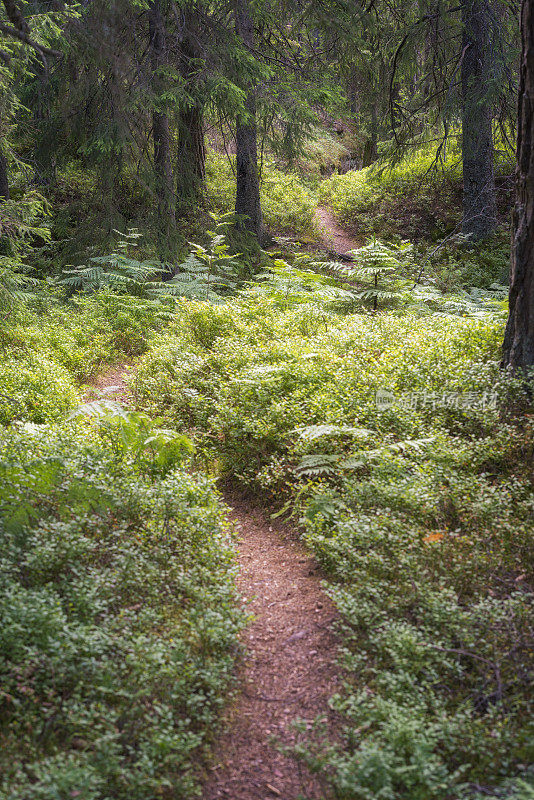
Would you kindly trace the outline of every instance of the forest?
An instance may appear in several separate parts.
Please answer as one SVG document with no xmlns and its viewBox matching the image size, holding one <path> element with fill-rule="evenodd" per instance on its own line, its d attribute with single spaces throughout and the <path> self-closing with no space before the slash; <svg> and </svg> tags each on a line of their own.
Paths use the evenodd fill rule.
<svg viewBox="0 0 534 800">
<path fill-rule="evenodd" d="M 534 800 L 534 0 L 1 0 L 0 5 L 0 800 Z"/>
</svg>

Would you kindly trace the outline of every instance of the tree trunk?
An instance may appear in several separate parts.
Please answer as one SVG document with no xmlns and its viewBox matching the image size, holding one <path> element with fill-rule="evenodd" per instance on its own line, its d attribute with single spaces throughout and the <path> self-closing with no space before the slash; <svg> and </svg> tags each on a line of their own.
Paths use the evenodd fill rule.
<svg viewBox="0 0 534 800">
<path fill-rule="evenodd" d="M 179 206 L 197 204 L 205 189 L 205 164 L 206 154 L 203 123 L 203 109 L 200 101 L 193 99 L 192 103 L 179 111 L 179 133 L 177 175 L 177 202 Z M 193 7 L 185 7 L 184 12 L 183 35 L 180 44 L 180 71 L 185 83 L 185 90 L 190 97 L 195 98 L 198 94 L 196 60 L 202 57 L 194 36 L 195 12 Z"/>
<path fill-rule="evenodd" d="M 0 147 L 0 200 L 8 200 L 10 194 L 8 172 L 8 165 L 6 156 L 4 152 L 3 148 Z"/>
<path fill-rule="evenodd" d="M 179 133 L 177 183 L 177 201 L 179 205 L 185 205 L 197 202 L 202 197 L 205 186 L 205 162 L 206 154 L 204 137 L 202 108 L 196 104 L 191 107 L 181 110 L 179 117 Z"/>
<path fill-rule="evenodd" d="M 473 240 L 480 240 L 492 234 L 497 224 L 493 159 L 493 141 L 492 128 L 493 112 L 490 94 L 493 47 L 492 47 L 491 20 L 487 0 L 464 0 L 462 7 L 462 21 L 463 25 L 461 81 L 462 87 L 462 151 L 463 173 L 463 215 L 462 232 Z"/>
<path fill-rule="evenodd" d="M 248 85 L 245 104 L 246 118 L 238 119 L 236 129 L 236 198 L 235 213 L 244 217 L 244 227 L 260 240 L 262 233 L 262 218 L 259 187 L 257 144 L 256 101 L 254 86 Z M 254 44 L 253 22 L 247 0 L 235 0 L 235 24 L 236 32 L 246 47 L 252 48 Z"/>
<path fill-rule="evenodd" d="M 378 102 L 375 98 L 372 103 L 371 110 L 371 124 L 370 135 L 366 141 L 364 146 L 362 158 L 362 167 L 367 167 L 374 163 L 378 157 L 378 110 L 377 108 Z"/>
<path fill-rule="evenodd" d="M 165 62 L 166 54 L 165 28 L 161 10 L 160 0 L 152 0 L 149 11 L 149 31 L 151 66 L 152 73 L 155 105 L 152 115 L 152 130 L 154 150 L 154 165 L 158 203 L 158 209 L 162 230 L 168 234 L 174 227 L 175 223 L 173 177 L 171 154 L 171 138 L 167 114 L 158 109 L 159 97 L 162 89 L 161 80 L 158 71 Z"/>
<path fill-rule="evenodd" d="M 503 348 L 503 366 L 510 366 L 515 369 L 524 370 L 534 365 L 534 4 L 533 0 L 523 0 L 521 10 L 522 52 L 520 70 L 516 183 L 516 196 L 513 217 L 513 231 L 511 261 L 511 280 L 509 298 L 509 314 Z"/>
<path fill-rule="evenodd" d="M 38 133 L 35 151 L 34 162 L 35 167 L 34 178 L 36 185 L 43 187 L 50 187 L 55 183 L 56 175 L 56 159 L 54 153 L 54 132 L 50 124 L 50 92 L 49 73 L 41 61 L 37 60 L 31 63 L 31 69 L 35 77 L 35 92 L 32 103 L 32 107 L 35 129 Z"/>
</svg>

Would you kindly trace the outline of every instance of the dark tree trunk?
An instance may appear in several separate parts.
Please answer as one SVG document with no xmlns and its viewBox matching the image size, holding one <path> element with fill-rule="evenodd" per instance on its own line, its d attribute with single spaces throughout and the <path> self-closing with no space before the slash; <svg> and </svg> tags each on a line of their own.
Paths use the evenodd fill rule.
<svg viewBox="0 0 534 800">
<path fill-rule="evenodd" d="M 462 88 L 462 151 L 463 173 L 463 213 L 462 232 L 473 240 L 480 240 L 492 234 L 497 223 L 493 158 L 493 142 L 492 125 L 493 113 L 491 96 L 492 44 L 491 19 L 487 0 L 464 0 L 462 7 L 462 21 L 463 25 L 461 78 Z"/>
<path fill-rule="evenodd" d="M 10 194 L 8 164 L 2 141 L 0 143 L 0 200 L 8 200 Z M 0 129 L 2 127 L 0 119 Z"/>
<path fill-rule="evenodd" d="M 199 201 L 205 190 L 205 164 L 206 154 L 203 121 L 203 109 L 200 100 L 193 100 L 191 104 L 182 108 L 179 112 L 179 135 L 177 173 L 177 202 L 179 206 L 186 206 Z M 187 94 L 193 98 L 198 94 L 197 77 L 198 61 L 202 56 L 196 43 L 195 30 L 195 11 L 193 7 L 185 7 L 183 14 L 183 34 L 180 44 L 180 72 L 184 80 Z"/>
<path fill-rule="evenodd" d="M 35 168 L 34 179 L 37 186 L 49 187 L 55 183 L 56 175 L 56 158 L 54 154 L 54 132 L 50 124 L 50 92 L 49 73 L 42 61 L 34 61 L 31 66 L 35 79 L 35 93 L 33 98 L 32 107 L 35 129 L 39 133 L 35 151 Z"/>
<path fill-rule="evenodd" d="M 7 158 L 5 154 L 3 148 L 0 147 L 0 200 L 8 200 L 10 195 Z"/>
<path fill-rule="evenodd" d="M 534 4 L 533 0 L 523 0 L 521 11 L 522 52 L 520 70 L 516 183 L 516 197 L 513 215 L 513 231 L 511 261 L 511 280 L 509 298 L 509 314 L 503 348 L 503 366 L 510 366 L 515 369 L 523 370 L 534 365 Z"/>
<path fill-rule="evenodd" d="M 165 62 L 166 54 L 165 28 L 161 11 L 160 0 L 152 0 L 149 11 L 149 30 L 151 65 L 154 91 L 155 95 L 154 101 L 156 105 L 152 113 L 152 127 L 154 150 L 154 165 L 158 203 L 158 209 L 162 230 L 168 233 L 174 228 L 175 220 L 174 202 L 173 175 L 171 155 L 171 138 L 167 114 L 158 109 L 159 95 L 162 89 L 160 77 L 157 72 Z"/>
<path fill-rule="evenodd" d="M 197 201 L 202 197 L 205 186 L 205 164 L 206 154 L 204 136 L 202 108 L 196 104 L 181 111 L 179 117 L 179 134 L 177 184 L 177 200 L 179 204 L 189 204 Z"/>
<path fill-rule="evenodd" d="M 244 216 L 244 227 L 260 240 L 262 233 L 262 218 L 259 188 L 259 182 L 257 144 L 256 102 L 254 86 L 249 86 L 245 104 L 246 118 L 238 119 L 236 129 L 236 197 L 235 214 Z M 252 48 L 254 44 L 253 22 L 247 0 L 235 0 L 235 23 L 236 31 L 246 47 Z"/>
<path fill-rule="evenodd" d="M 362 158 L 362 167 L 367 167 L 374 163 L 378 157 L 378 117 L 377 100 L 374 100 L 371 107 L 371 125 L 370 136 L 366 141 L 364 146 Z"/>
</svg>

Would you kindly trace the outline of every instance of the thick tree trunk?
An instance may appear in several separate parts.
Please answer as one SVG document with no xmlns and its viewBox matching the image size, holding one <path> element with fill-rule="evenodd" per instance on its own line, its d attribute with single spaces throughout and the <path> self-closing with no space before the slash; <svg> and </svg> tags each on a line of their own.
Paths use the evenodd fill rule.
<svg viewBox="0 0 534 800">
<path fill-rule="evenodd" d="M 203 121 L 203 109 L 200 101 L 193 101 L 193 103 L 182 108 L 179 113 L 179 135 L 177 172 L 177 202 L 179 206 L 190 205 L 199 201 L 205 189 L 205 164 L 206 154 Z M 183 14 L 184 22 L 183 27 L 184 31 L 180 44 L 180 72 L 184 80 L 187 94 L 194 98 L 198 93 L 197 79 L 198 61 L 201 57 L 194 33 L 195 27 L 195 11 L 193 7 L 185 7 Z"/>
<path fill-rule="evenodd" d="M 462 150 L 463 172 L 463 217 L 462 232 L 475 241 L 489 236 L 495 229 L 497 221 L 493 159 L 493 142 L 492 125 L 493 113 L 490 93 L 492 62 L 492 49 L 491 20 L 487 0 L 464 0 L 462 7 L 463 39 L 461 76 L 462 90 Z"/>
<path fill-rule="evenodd" d="M 160 0 L 152 0 L 149 11 L 149 30 L 151 65 L 156 106 L 152 113 L 152 129 L 154 149 L 154 165 L 158 203 L 158 210 L 163 230 L 167 233 L 173 229 L 175 222 L 173 176 L 171 153 L 171 138 L 167 114 L 157 108 L 159 94 L 161 90 L 161 80 L 157 72 L 165 62 L 166 54 L 165 29 L 161 9 Z"/>
<path fill-rule="evenodd" d="M 180 179 L 181 184 L 191 197 L 197 198 L 203 191 L 206 180 L 206 145 L 204 141 L 204 126 L 202 116 L 202 109 L 199 105 L 195 105 L 185 109 L 180 115 L 180 143 L 178 152 L 180 161 L 181 171 Z"/>
<path fill-rule="evenodd" d="M 259 182 L 257 144 L 256 101 L 254 87 L 249 86 L 245 105 L 246 119 L 238 119 L 236 129 L 236 198 L 235 213 L 244 217 L 244 227 L 259 239 L 262 235 L 262 218 L 259 188 Z M 247 0 L 235 0 L 235 25 L 237 34 L 242 40 L 246 47 L 252 48 L 254 44 L 253 22 Z"/>
<path fill-rule="evenodd" d="M 0 200 L 8 200 L 10 195 L 8 163 L 3 144 L 0 140 Z M 0 119 L 0 131 L 2 128 L 2 124 Z"/>
<path fill-rule="evenodd" d="M 198 105 L 194 105 L 181 111 L 179 117 L 179 134 L 177 184 L 177 201 L 180 205 L 196 202 L 202 197 L 205 186 L 205 164 L 206 154 L 204 136 L 202 108 Z"/>
<path fill-rule="evenodd" d="M 534 4 L 533 0 L 522 0 L 521 16 L 522 53 L 520 71 L 516 184 L 516 197 L 513 216 L 513 231 L 511 261 L 511 280 L 509 298 L 509 314 L 503 348 L 503 365 L 522 370 L 534 366 Z"/>
</svg>

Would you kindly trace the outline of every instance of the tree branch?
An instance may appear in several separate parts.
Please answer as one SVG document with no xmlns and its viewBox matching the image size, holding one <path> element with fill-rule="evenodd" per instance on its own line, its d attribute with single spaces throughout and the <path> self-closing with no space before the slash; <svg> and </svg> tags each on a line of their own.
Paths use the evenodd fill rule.
<svg viewBox="0 0 534 800">
<path fill-rule="evenodd" d="M 42 55 L 46 55 L 59 58 L 63 57 L 63 53 L 59 51 L 51 49 L 34 41 L 25 33 L 5 24 L 0 23 L 0 32 L 18 39 L 32 48 Z"/>
</svg>

